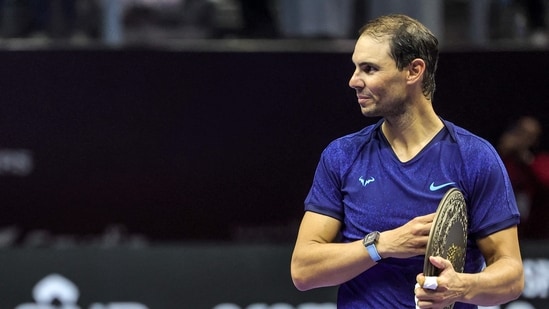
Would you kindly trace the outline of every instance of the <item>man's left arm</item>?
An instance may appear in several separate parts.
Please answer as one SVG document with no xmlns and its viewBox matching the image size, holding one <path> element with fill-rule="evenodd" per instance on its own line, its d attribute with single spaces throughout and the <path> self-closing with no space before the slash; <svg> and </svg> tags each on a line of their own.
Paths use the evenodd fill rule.
<svg viewBox="0 0 549 309">
<path fill-rule="evenodd" d="M 524 280 L 523 267 L 518 238 L 517 227 L 515 226 L 499 231 L 481 239 L 477 240 L 477 244 L 485 259 L 486 263 L 486 268 L 481 272 L 476 275 L 477 277 L 474 281 L 470 282 L 470 287 L 463 296 L 462 302 L 488 306 L 502 304 L 506 303 L 519 297 L 523 291 L 524 285 Z"/>
<path fill-rule="evenodd" d="M 499 231 L 476 241 L 486 261 L 486 268 L 480 273 L 472 274 L 455 272 L 450 262 L 440 257 L 431 257 L 430 262 L 442 271 L 437 280 L 438 287 L 434 290 L 417 288 L 415 292 L 422 308 L 442 308 L 455 302 L 469 303 L 484 306 L 493 306 L 503 304 L 515 299 L 521 295 L 524 285 L 523 269 L 516 226 Z M 416 278 L 421 287 L 426 278 L 421 274 Z"/>
</svg>

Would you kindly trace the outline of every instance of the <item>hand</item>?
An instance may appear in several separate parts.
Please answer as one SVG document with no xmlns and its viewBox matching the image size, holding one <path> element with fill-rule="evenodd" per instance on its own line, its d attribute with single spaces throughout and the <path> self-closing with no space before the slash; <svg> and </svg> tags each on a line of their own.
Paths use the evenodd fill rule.
<svg viewBox="0 0 549 309">
<path fill-rule="evenodd" d="M 376 246 L 379 253 L 383 258 L 393 257 L 394 258 L 407 258 L 425 254 L 427 244 L 431 227 L 434 220 L 435 214 L 434 213 L 414 218 L 402 226 L 392 230 L 382 232 Z"/>
<path fill-rule="evenodd" d="M 434 308 L 432 309 L 444 308 L 457 301 L 463 293 L 463 284 L 458 274 L 454 269 L 450 261 L 437 256 L 437 257 L 430 256 L 429 260 L 434 266 L 441 270 L 440 274 L 437 278 L 437 288 L 434 290 L 423 288 L 425 282 L 425 278 L 424 274 L 419 274 L 416 279 L 419 285 L 414 291 L 417 299 L 417 307 L 420 308 Z"/>
</svg>

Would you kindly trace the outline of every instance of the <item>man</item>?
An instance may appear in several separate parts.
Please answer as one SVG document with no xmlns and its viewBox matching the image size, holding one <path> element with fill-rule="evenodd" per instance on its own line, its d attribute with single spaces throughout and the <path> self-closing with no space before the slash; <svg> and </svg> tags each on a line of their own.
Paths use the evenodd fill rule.
<svg viewBox="0 0 549 309">
<path fill-rule="evenodd" d="M 521 116 L 511 127 L 504 131 L 500 138 L 497 149 L 507 170 L 512 184 L 521 218 L 521 223 L 519 227 L 519 234 L 522 239 L 543 239 L 548 237 L 547 224 L 547 205 L 549 201 L 549 153 L 538 149 L 542 132 L 541 122 L 533 116 Z"/>
<path fill-rule="evenodd" d="M 432 101 L 435 85 L 434 77 L 438 58 L 438 42 L 431 32 L 416 20 L 402 15 L 390 15 L 375 19 L 361 29 L 352 58 L 356 68 L 348 84 L 355 90 L 362 113 L 369 117 L 383 117 L 379 122 L 360 131 L 335 140 L 323 152 L 316 171 L 312 187 L 305 201 L 305 213 L 300 227 L 291 262 L 292 279 L 299 290 L 339 285 L 338 308 L 384 309 L 390 308 L 443 308 L 453 303 L 455 309 L 502 304 L 518 297 L 524 286 L 522 265 L 516 228 L 519 216 L 511 186 L 504 167 L 493 147 L 484 140 L 441 118 L 434 112 Z M 430 257 L 430 262 L 441 270 L 435 290 L 423 288 L 425 277 L 422 273 L 425 250 L 437 206 L 446 191 L 453 186 L 464 193 L 468 209 L 469 237 L 464 273 L 456 272 L 449 261 L 439 257 Z"/>
</svg>

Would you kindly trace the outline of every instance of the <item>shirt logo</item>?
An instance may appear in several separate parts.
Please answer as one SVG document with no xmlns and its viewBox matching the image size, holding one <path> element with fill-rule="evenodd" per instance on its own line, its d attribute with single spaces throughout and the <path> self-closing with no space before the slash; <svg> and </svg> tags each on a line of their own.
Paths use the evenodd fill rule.
<svg viewBox="0 0 549 309">
<path fill-rule="evenodd" d="M 436 183 L 432 182 L 429 187 L 430 191 L 436 191 L 448 186 L 454 185 L 456 183 L 454 182 L 450 182 L 439 185 L 435 185 L 435 184 Z"/>
<path fill-rule="evenodd" d="M 365 187 L 366 186 L 370 183 L 375 181 L 375 178 L 373 176 L 368 179 L 365 179 L 364 176 L 360 176 L 359 181 L 362 185 L 363 186 Z"/>
</svg>

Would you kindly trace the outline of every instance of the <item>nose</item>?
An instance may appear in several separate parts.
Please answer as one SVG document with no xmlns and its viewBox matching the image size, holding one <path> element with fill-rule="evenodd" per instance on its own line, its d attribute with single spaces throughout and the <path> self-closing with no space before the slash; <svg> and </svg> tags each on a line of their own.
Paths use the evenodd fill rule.
<svg viewBox="0 0 549 309">
<path fill-rule="evenodd" d="M 354 89 L 362 89 L 365 87 L 365 83 L 364 82 L 360 77 L 358 73 L 358 72 L 354 71 L 349 81 L 349 87 L 353 88 Z"/>
</svg>

